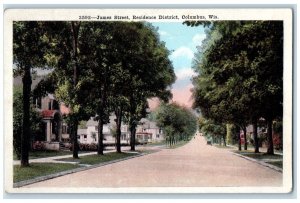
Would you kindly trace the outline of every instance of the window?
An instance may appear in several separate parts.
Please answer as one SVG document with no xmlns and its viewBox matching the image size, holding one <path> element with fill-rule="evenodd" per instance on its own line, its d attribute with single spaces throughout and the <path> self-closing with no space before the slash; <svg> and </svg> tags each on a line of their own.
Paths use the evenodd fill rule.
<svg viewBox="0 0 300 203">
<path fill-rule="evenodd" d="M 77 139 L 80 140 L 80 135 L 77 135 Z"/>
<path fill-rule="evenodd" d="M 84 140 L 86 141 L 87 139 L 87 135 L 83 135 Z"/>
<path fill-rule="evenodd" d="M 48 102 L 48 110 L 51 110 L 51 102 L 52 101 Z"/>
<path fill-rule="evenodd" d="M 159 134 L 156 134 L 156 138 L 159 138 Z"/>
</svg>

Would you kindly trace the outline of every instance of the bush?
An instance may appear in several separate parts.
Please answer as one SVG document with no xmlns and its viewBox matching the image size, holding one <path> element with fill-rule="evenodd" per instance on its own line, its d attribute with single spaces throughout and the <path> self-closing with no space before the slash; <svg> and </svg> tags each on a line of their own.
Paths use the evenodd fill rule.
<svg viewBox="0 0 300 203">
<path fill-rule="evenodd" d="M 274 132 L 273 137 L 273 144 L 275 149 L 278 150 L 282 150 L 283 146 L 282 145 L 282 140 L 280 135 L 279 134 L 275 134 Z"/>
<path fill-rule="evenodd" d="M 79 151 L 97 151 L 98 147 L 95 143 L 87 144 L 82 143 L 78 143 L 79 149 Z M 66 144 L 64 145 L 70 149 L 71 152 L 73 150 L 73 146 L 70 142 L 67 146 Z"/>
<path fill-rule="evenodd" d="M 32 149 L 36 151 L 41 151 L 46 149 L 45 144 L 43 142 L 39 141 L 35 141 L 34 143 L 33 141 Z"/>
</svg>

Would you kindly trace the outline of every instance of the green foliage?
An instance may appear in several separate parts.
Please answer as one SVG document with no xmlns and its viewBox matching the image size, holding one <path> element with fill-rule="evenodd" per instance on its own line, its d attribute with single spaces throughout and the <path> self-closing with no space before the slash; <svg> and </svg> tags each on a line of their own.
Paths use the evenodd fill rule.
<svg viewBox="0 0 300 203">
<path fill-rule="evenodd" d="M 137 155 L 134 153 L 118 153 L 114 152 L 112 153 L 108 153 L 103 156 L 92 155 L 82 156 L 79 160 L 77 159 L 68 158 L 66 159 L 61 159 L 61 161 L 75 161 L 80 163 L 81 164 L 86 164 L 93 165 L 98 164 L 115 160 L 122 159 L 132 156 Z"/>
<path fill-rule="evenodd" d="M 87 121 L 83 120 L 79 122 L 79 126 L 77 126 L 81 129 L 83 129 L 87 128 L 86 123 L 87 125 Z"/>
<path fill-rule="evenodd" d="M 21 140 L 22 128 L 23 122 L 22 124 L 23 118 L 23 112 L 22 99 L 23 101 L 22 87 L 20 86 L 14 86 L 13 91 L 13 143 L 14 151 L 17 155 L 17 159 L 21 159 Z M 30 123 L 31 123 L 30 127 L 31 131 L 31 135 L 30 140 L 34 140 L 36 136 L 37 136 L 41 133 L 40 130 L 41 118 L 38 112 L 31 106 L 30 111 Z"/>
<path fill-rule="evenodd" d="M 263 116 L 267 121 L 282 116 L 282 111 L 283 91 L 282 87 L 283 67 L 283 23 L 279 21 L 218 21 L 211 23 L 209 30 L 206 32 L 207 36 L 202 45 L 199 49 L 193 64 L 193 67 L 198 74 L 193 80 L 194 88 L 193 93 L 195 100 L 194 107 L 200 109 L 203 116 L 217 123 L 231 123 L 239 126 L 243 128 L 248 124 Z"/>
<path fill-rule="evenodd" d="M 158 109 L 156 115 L 156 121 L 158 126 L 162 128 L 163 128 L 166 139 L 166 141 L 170 143 L 170 145 L 173 144 L 178 141 L 185 140 L 189 140 L 195 133 L 197 129 L 197 119 L 195 115 L 188 109 L 185 107 L 180 106 L 175 103 L 171 103 L 173 104 L 162 104 Z"/>
<path fill-rule="evenodd" d="M 221 123 L 221 124 L 216 123 L 212 120 L 208 120 L 204 118 L 201 118 L 198 120 L 200 131 L 203 133 L 207 140 L 212 140 L 210 141 L 221 143 L 221 139 L 223 139 L 225 145 L 226 141 L 225 139 L 227 130 L 225 125 Z"/>
</svg>

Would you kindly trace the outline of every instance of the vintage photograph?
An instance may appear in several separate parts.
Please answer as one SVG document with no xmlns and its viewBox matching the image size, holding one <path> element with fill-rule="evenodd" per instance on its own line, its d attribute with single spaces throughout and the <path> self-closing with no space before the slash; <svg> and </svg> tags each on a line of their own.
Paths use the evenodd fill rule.
<svg viewBox="0 0 300 203">
<path fill-rule="evenodd" d="M 141 9 L 76 11 L 70 10 L 63 15 L 56 15 L 65 11 L 53 10 L 23 10 L 25 19 L 13 16 L 18 10 L 10 9 L 6 13 L 5 35 L 9 58 L 5 58 L 4 78 L 11 82 L 4 88 L 12 97 L 5 103 L 9 120 L 5 130 L 6 166 L 6 190 L 13 193 L 24 192 L 44 193 L 79 192 L 139 192 L 170 193 L 174 192 L 197 193 L 209 192 L 228 193 L 232 192 L 287 193 L 292 190 L 292 85 L 292 11 L 288 9 L 242 10 L 225 9 L 221 11 L 194 9 L 187 10 L 163 9 L 159 10 Z M 253 18 L 253 11 L 260 14 Z"/>
</svg>

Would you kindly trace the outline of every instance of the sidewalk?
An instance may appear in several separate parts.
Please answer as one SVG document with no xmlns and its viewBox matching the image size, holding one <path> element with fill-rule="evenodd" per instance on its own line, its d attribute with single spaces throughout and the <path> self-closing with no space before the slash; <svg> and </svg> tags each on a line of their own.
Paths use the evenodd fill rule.
<svg viewBox="0 0 300 203">
<path fill-rule="evenodd" d="M 67 155 L 48 157 L 43 158 L 31 159 L 28 161 L 31 163 L 63 163 L 74 164 L 78 164 L 78 162 L 62 161 L 60 159 L 72 158 L 74 156 L 71 154 Z M 137 150 L 145 149 L 149 150 L 150 149 L 158 149 L 161 147 L 159 146 L 140 146 L 136 148 L 138 149 Z M 94 155 L 98 153 L 96 152 L 89 152 L 85 153 L 79 153 L 78 156 L 80 157 L 90 155 Z M 137 153 L 133 151 L 132 150 L 131 152 L 129 147 L 122 147 L 122 152 L 131 153 Z M 104 154 L 115 152 L 117 151 L 113 148 L 104 151 Z M 13 163 L 13 165 L 20 165 L 20 160 L 14 160 Z"/>
</svg>

